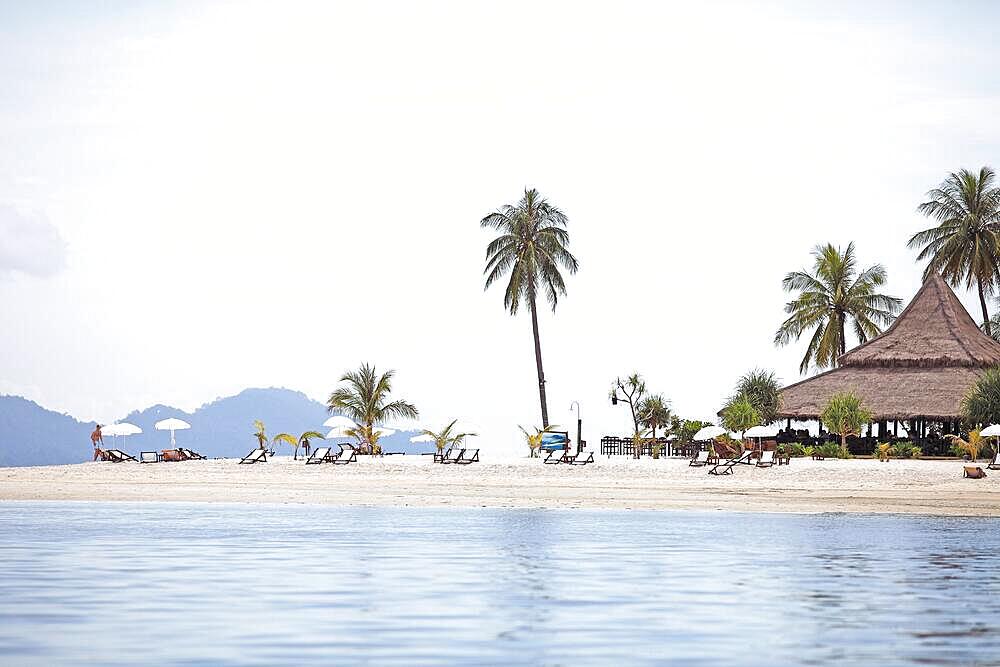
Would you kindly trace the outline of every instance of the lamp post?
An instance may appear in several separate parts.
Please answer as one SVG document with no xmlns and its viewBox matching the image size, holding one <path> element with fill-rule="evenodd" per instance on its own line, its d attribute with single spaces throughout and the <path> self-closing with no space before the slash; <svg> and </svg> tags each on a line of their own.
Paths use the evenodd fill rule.
<svg viewBox="0 0 1000 667">
<path fill-rule="evenodd" d="M 580 415 L 580 407 L 579 402 L 574 400 L 571 403 L 570 409 L 572 410 L 575 405 L 577 416 L 577 453 L 580 454 L 583 448 L 582 439 L 582 421 Z"/>
</svg>

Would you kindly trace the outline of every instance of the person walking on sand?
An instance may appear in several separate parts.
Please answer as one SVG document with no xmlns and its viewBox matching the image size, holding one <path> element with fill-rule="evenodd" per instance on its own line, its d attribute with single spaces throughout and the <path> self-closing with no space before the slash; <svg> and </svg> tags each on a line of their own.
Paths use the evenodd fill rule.
<svg viewBox="0 0 1000 667">
<path fill-rule="evenodd" d="M 104 453 L 101 448 L 103 445 L 102 426 L 98 422 L 95 429 L 90 436 L 91 438 L 94 449 L 94 456 L 93 460 L 96 461 L 100 459 L 103 460 Z"/>
</svg>

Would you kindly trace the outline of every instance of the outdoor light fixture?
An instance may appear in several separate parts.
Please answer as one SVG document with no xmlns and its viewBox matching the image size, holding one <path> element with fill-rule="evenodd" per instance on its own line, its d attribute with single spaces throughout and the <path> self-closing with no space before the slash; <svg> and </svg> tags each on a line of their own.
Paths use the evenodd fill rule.
<svg viewBox="0 0 1000 667">
<path fill-rule="evenodd" d="M 616 391 L 613 391 L 611 395 L 611 401 L 613 406 L 617 406 L 618 402 L 618 399 Z"/>
</svg>

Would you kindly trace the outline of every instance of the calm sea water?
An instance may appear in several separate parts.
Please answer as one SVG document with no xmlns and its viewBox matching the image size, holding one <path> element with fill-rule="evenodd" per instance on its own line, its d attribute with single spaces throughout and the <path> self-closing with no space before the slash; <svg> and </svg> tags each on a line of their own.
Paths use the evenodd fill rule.
<svg viewBox="0 0 1000 667">
<path fill-rule="evenodd" d="M 307 506 L 72 503 L 0 503 L 0 664 L 301 665 L 541 664 L 832 665 L 1000 664 L 1000 520 L 828 515 L 815 516 L 661 512 L 336 508 Z"/>
</svg>

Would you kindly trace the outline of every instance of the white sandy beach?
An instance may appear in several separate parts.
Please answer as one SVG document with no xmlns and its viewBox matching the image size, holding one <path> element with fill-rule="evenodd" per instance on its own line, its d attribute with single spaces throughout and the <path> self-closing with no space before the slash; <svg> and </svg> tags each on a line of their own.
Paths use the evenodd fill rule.
<svg viewBox="0 0 1000 667">
<path fill-rule="evenodd" d="M 601 509 L 686 509 L 779 512 L 849 512 L 987 516 L 1000 515 L 1000 470 L 983 480 L 962 479 L 962 462 L 905 460 L 882 463 L 868 459 L 815 461 L 795 458 L 791 465 L 762 469 L 739 465 L 732 476 L 710 476 L 705 468 L 689 467 L 686 460 L 603 458 L 588 466 L 544 465 L 537 459 L 522 459 L 501 463 L 484 462 L 466 466 L 433 464 L 427 456 L 397 456 L 362 460 L 348 466 L 308 465 L 280 456 L 265 464 L 239 465 L 235 459 L 149 464 L 88 463 L 62 466 L 0 468 L 0 500 L 260 502 L 331 505 L 584 508 Z"/>
</svg>

